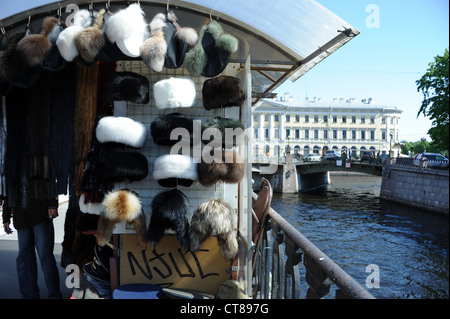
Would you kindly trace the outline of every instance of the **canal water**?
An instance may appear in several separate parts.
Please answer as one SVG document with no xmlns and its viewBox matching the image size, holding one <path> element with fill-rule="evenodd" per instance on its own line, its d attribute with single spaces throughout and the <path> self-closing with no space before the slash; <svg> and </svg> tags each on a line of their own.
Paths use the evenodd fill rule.
<svg viewBox="0 0 450 319">
<path fill-rule="evenodd" d="M 449 298 L 449 217 L 435 214 L 419 209 L 386 201 L 379 198 L 381 177 L 373 176 L 340 176 L 330 175 L 331 182 L 328 188 L 300 194 L 273 194 L 272 207 L 350 275 L 377 298 L 402 299 Z"/>
</svg>

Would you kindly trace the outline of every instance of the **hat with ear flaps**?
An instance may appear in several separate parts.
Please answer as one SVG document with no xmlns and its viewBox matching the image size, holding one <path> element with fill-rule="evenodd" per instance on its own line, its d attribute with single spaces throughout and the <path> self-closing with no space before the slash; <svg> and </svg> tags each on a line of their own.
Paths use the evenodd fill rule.
<svg viewBox="0 0 450 319">
<path fill-rule="evenodd" d="M 244 172 L 244 164 L 242 157 L 235 152 L 230 150 L 224 150 L 218 155 L 214 154 L 211 156 L 202 155 L 201 161 L 197 166 L 198 177 L 199 183 L 205 186 L 209 186 L 213 185 L 219 181 L 232 184 L 233 183 L 238 183 L 242 179 Z"/>
<path fill-rule="evenodd" d="M 199 39 L 195 47 L 186 53 L 185 59 L 183 64 L 191 75 L 195 77 L 202 75 L 206 77 L 213 77 L 221 73 L 227 66 L 231 56 L 231 53 L 237 51 L 239 41 L 233 36 L 224 32 L 221 26 L 217 21 L 211 20 L 208 24 L 203 26 L 199 33 Z"/>
<path fill-rule="evenodd" d="M 130 118 L 126 117 L 105 116 L 100 119 L 96 128 L 96 134 L 97 140 L 101 143 L 118 143 L 137 148 L 142 148 L 147 140 L 148 130 L 145 125 Z"/>
<path fill-rule="evenodd" d="M 75 42 L 79 53 L 83 60 L 89 63 L 93 62 L 98 55 L 100 49 L 104 46 L 105 42 L 104 36 L 102 31 L 103 19 L 106 9 L 101 9 L 98 13 L 92 25 L 92 26 L 86 28 L 76 34 L 75 38 Z"/>
<path fill-rule="evenodd" d="M 149 102 L 149 82 L 147 77 L 138 74 L 133 72 L 127 71 L 122 72 L 116 72 L 112 74 L 108 81 L 106 91 L 106 98 L 111 101 L 128 101 L 134 103 L 141 104 L 145 104 Z"/>
<path fill-rule="evenodd" d="M 242 89 L 240 79 L 236 77 L 228 76 L 219 76 L 214 78 L 206 80 L 203 84 L 202 93 L 204 109 L 208 110 L 215 109 L 224 107 L 241 106 L 245 100 L 245 93 Z"/>
<path fill-rule="evenodd" d="M 52 31 L 58 24 L 58 19 L 54 17 L 46 17 L 43 21 L 41 29 L 40 34 L 31 34 L 23 38 L 18 42 L 17 47 L 17 52 L 21 55 L 23 60 L 27 65 L 32 67 L 41 64 L 47 56 L 52 46 L 49 36 Z"/>
<path fill-rule="evenodd" d="M 221 138 L 223 148 L 231 148 L 238 145 L 242 144 L 243 140 L 244 126 L 241 121 L 228 118 L 219 117 L 215 117 L 205 121 L 202 125 L 201 129 L 202 131 L 202 141 L 206 144 L 210 142 L 217 136 Z"/>
<path fill-rule="evenodd" d="M 155 196 L 151 204 L 152 210 L 151 218 L 147 232 L 147 240 L 151 242 L 155 246 L 160 241 L 164 234 L 166 229 L 173 229 L 176 233 L 177 239 L 181 247 L 186 249 L 189 248 L 189 236 L 188 231 L 189 227 L 189 223 L 187 216 L 189 205 L 188 198 L 184 193 L 177 189 L 162 192 Z"/>
<path fill-rule="evenodd" d="M 235 232 L 235 211 L 228 203 L 221 199 L 214 199 L 201 204 L 197 207 L 192 216 L 189 229 L 190 241 L 190 249 L 197 252 L 201 247 L 208 236 L 215 235 L 217 236 L 221 255 L 226 259 L 233 259 L 237 254 L 239 249 L 238 245 L 237 236 Z"/>
<path fill-rule="evenodd" d="M 195 101 L 196 93 L 195 84 L 192 79 L 188 78 L 176 78 L 172 77 L 172 78 L 161 80 L 155 83 L 153 87 L 153 92 L 155 100 L 155 104 L 158 109 L 177 108 L 191 107 Z"/>
<path fill-rule="evenodd" d="M 153 167 L 153 178 L 157 181 L 159 185 L 168 188 L 174 188 L 178 186 L 190 187 L 194 182 L 198 180 L 197 164 L 192 157 L 178 154 L 166 154 L 158 157 L 155 161 Z"/>
<path fill-rule="evenodd" d="M 132 190 L 126 189 L 122 189 L 118 190 L 114 190 L 106 194 L 102 203 L 103 207 L 103 211 L 98 221 L 97 238 L 97 244 L 100 246 L 104 246 L 111 238 L 114 228 L 117 223 L 125 222 L 134 226 L 140 244 L 145 246 L 146 230 L 146 224 L 145 215 L 143 211 L 142 204 L 138 194 Z"/>
</svg>

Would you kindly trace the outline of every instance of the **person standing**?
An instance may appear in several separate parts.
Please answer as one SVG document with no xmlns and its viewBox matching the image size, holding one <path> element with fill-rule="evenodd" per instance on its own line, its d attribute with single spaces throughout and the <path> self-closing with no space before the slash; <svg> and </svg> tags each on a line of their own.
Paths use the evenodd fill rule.
<svg viewBox="0 0 450 319">
<path fill-rule="evenodd" d="M 60 288 L 60 281 L 59 274 L 55 258 L 53 253 L 54 243 L 54 231 L 53 218 L 58 217 L 58 198 L 56 197 L 48 200 L 30 199 L 26 208 L 18 207 L 10 208 L 6 202 L 3 207 L 3 224 L 4 230 L 7 234 L 11 234 L 12 230 L 10 226 L 12 216 L 14 227 L 17 231 L 18 237 L 19 252 L 16 261 L 16 266 L 20 291 L 24 299 L 40 299 L 40 294 L 38 283 L 38 272 L 37 267 L 36 250 L 39 259 L 50 299 L 60 299 L 62 296 Z"/>
</svg>

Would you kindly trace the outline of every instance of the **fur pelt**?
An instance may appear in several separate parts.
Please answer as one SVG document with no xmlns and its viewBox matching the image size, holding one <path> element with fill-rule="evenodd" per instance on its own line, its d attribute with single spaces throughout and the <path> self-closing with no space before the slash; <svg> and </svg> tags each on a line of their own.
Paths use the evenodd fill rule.
<svg viewBox="0 0 450 319">
<path fill-rule="evenodd" d="M 169 10 L 168 14 L 167 15 L 167 20 L 168 20 L 173 23 L 177 30 L 175 34 L 175 37 L 181 40 L 187 44 L 189 46 L 194 46 L 198 41 L 198 35 L 195 29 L 194 29 L 190 27 L 181 27 L 178 22 L 178 18 L 172 10 Z"/>
<path fill-rule="evenodd" d="M 167 154 L 159 157 L 154 161 L 153 178 L 162 186 L 172 188 L 180 185 L 188 187 L 198 180 L 197 164 L 192 157 L 178 154 Z"/>
<path fill-rule="evenodd" d="M 114 72 L 108 80 L 106 91 L 106 98 L 110 101 L 128 101 L 139 104 L 145 104 L 149 102 L 149 82 L 147 77 L 138 74 L 133 72 L 127 71 L 122 72 Z"/>
<path fill-rule="evenodd" d="M 225 34 L 220 24 L 216 21 L 212 20 L 208 24 L 203 26 L 199 33 L 199 39 L 196 45 L 187 53 L 184 61 L 184 65 L 190 74 L 195 77 L 201 75 L 209 77 L 216 76 L 224 70 L 228 63 L 231 53 L 237 51 L 238 47 L 238 39 L 229 34 Z"/>
<path fill-rule="evenodd" d="M 240 78 L 229 76 L 219 76 L 214 78 L 206 80 L 203 84 L 202 93 L 204 109 L 208 110 L 215 109 L 225 107 L 237 106 L 241 106 L 245 99 L 245 94 L 241 86 Z"/>
<path fill-rule="evenodd" d="M 80 32 L 84 29 L 91 26 L 92 22 L 91 11 L 83 9 L 76 12 L 74 16 L 74 20 L 73 24 L 68 27 L 61 32 L 56 42 L 56 44 L 62 57 L 69 62 L 74 60 L 79 54 L 75 40 L 76 36 Z M 94 17 L 95 15 L 98 13 L 94 13 Z"/>
<path fill-rule="evenodd" d="M 106 35 L 112 43 L 116 43 L 120 50 L 126 55 L 130 57 L 140 57 L 140 47 L 150 35 L 147 23 L 144 17 L 144 12 L 139 3 L 129 4 L 128 7 L 119 11 L 109 18 L 106 28 Z"/>
<path fill-rule="evenodd" d="M 151 134 L 155 144 L 166 146 L 172 146 L 182 140 L 181 134 L 177 139 L 171 140 L 170 137 L 171 133 L 174 129 L 181 128 L 186 129 L 189 133 L 189 139 L 187 142 L 191 143 L 193 139 L 193 127 L 194 123 L 192 118 L 189 118 L 182 114 L 178 113 L 173 113 L 164 115 L 157 118 L 152 122 L 150 128 Z"/>
<path fill-rule="evenodd" d="M 40 34 L 32 34 L 25 37 L 18 42 L 17 47 L 17 52 L 22 55 L 23 59 L 28 66 L 37 66 L 45 59 L 51 48 L 51 43 L 48 37 L 52 30 L 58 23 L 58 19 L 54 17 L 46 17 L 43 21 Z"/>
<path fill-rule="evenodd" d="M 133 191 L 126 189 L 121 189 L 112 191 L 105 195 L 102 204 L 104 207 L 105 217 L 111 220 L 118 222 L 130 222 L 137 218 L 142 212 L 142 204 L 138 194 Z"/>
<path fill-rule="evenodd" d="M 159 109 L 173 108 L 184 107 L 190 107 L 194 104 L 196 95 L 196 91 L 194 82 L 189 78 L 173 78 L 161 80 L 155 83 L 153 89 L 156 107 Z"/>
<path fill-rule="evenodd" d="M 167 51 L 167 44 L 164 35 L 163 29 L 166 25 L 166 19 L 164 14 L 158 13 L 152 20 L 150 24 L 150 28 L 151 36 L 140 46 L 141 57 L 144 63 L 153 71 L 158 72 L 162 71 L 164 64 L 165 58 Z"/>
<path fill-rule="evenodd" d="M 79 202 L 79 207 L 81 212 L 83 213 L 96 215 L 100 215 L 103 211 L 103 206 L 101 202 L 94 202 L 86 201 L 85 199 L 85 195 L 84 193 L 80 195 Z"/>
<path fill-rule="evenodd" d="M 227 118 L 220 117 L 216 117 L 211 119 L 206 120 L 202 125 L 202 141 L 206 144 L 213 140 L 215 136 L 221 136 L 222 140 L 222 147 L 226 148 L 230 148 L 241 145 L 243 141 L 244 131 L 244 125 L 238 120 Z"/>
<path fill-rule="evenodd" d="M 213 185 L 219 181 L 222 181 L 226 183 L 238 183 L 242 179 L 244 172 L 244 166 L 242 157 L 234 151 L 228 150 L 224 150 L 218 157 L 214 154 L 210 158 L 203 154 L 201 162 L 197 165 L 198 177 L 199 183 L 205 186 L 209 186 Z"/>
<path fill-rule="evenodd" d="M 124 144 L 136 148 L 142 148 L 147 140 L 148 130 L 145 125 L 130 118 L 124 117 L 105 116 L 99 120 L 96 130 L 96 137 L 100 143 L 104 143 L 111 142 Z"/>
<path fill-rule="evenodd" d="M 150 222 L 147 233 L 147 239 L 155 246 L 160 241 L 164 234 L 166 229 L 171 229 L 175 231 L 177 236 L 177 239 L 181 247 L 186 249 L 189 248 L 189 233 L 188 235 L 189 223 L 187 217 L 188 209 L 189 205 L 187 196 L 184 193 L 177 189 L 167 191 L 163 192 L 154 197 L 151 205 L 152 209 L 152 213 Z"/>
<path fill-rule="evenodd" d="M 94 21 L 93 25 L 79 32 L 75 37 L 75 42 L 79 53 L 82 58 L 88 63 L 93 62 L 99 53 L 99 50 L 104 46 L 105 42 L 104 36 L 102 32 L 103 18 L 105 13 L 105 9 L 101 9 L 98 14 Z"/>
<path fill-rule="evenodd" d="M 190 239 L 190 246 L 191 250 L 195 251 L 199 250 L 208 236 L 213 235 L 217 235 L 221 255 L 226 259 L 233 259 L 237 254 L 239 249 L 235 229 L 235 213 L 233 208 L 228 203 L 221 199 L 213 199 L 198 206 L 192 217 L 189 229 Z"/>
</svg>

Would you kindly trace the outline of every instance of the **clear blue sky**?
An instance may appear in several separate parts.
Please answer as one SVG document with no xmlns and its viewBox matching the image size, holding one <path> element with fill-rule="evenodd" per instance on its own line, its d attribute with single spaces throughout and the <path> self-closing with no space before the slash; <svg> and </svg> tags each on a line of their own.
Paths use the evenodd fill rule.
<svg viewBox="0 0 450 319">
<path fill-rule="evenodd" d="M 309 97 L 319 97 L 326 101 L 337 97 L 362 99 L 372 97 L 377 104 L 395 106 L 402 110 L 400 125 L 400 140 L 416 141 L 423 137 L 430 138 L 426 133 L 431 126 L 431 121 L 422 115 L 416 117 L 423 97 L 417 90 L 415 82 L 426 72 L 429 63 L 433 61 L 435 56 L 442 55 L 449 46 L 449 0 L 317 0 L 322 4 L 361 32 L 358 36 L 332 54 L 295 82 L 288 80 L 275 91 L 280 95 L 288 91 L 297 101 Z M 374 20 L 367 19 L 375 16 L 375 11 L 370 10 L 374 5 L 379 11 L 379 26 L 371 24 Z"/>
</svg>

